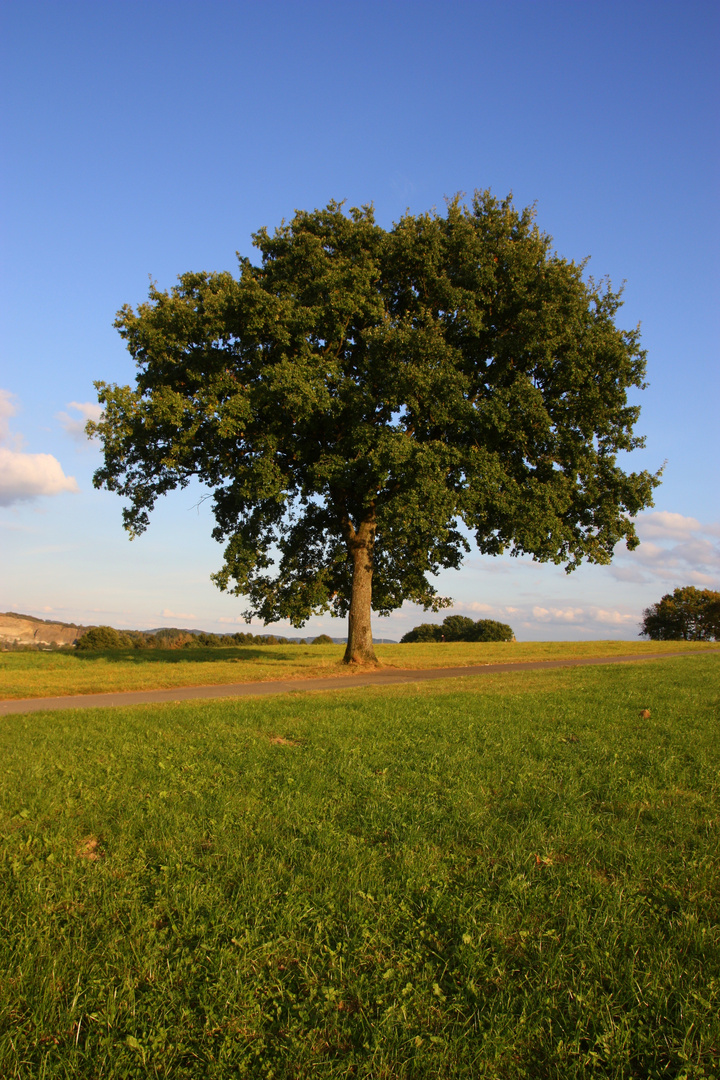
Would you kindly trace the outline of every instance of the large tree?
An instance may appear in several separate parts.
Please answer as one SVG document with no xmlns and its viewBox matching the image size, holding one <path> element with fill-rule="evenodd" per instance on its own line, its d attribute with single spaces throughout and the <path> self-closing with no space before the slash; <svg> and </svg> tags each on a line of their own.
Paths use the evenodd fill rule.
<svg viewBox="0 0 720 1080">
<path fill-rule="evenodd" d="M 263 228 L 252 237 L 262 256 L 260 266 L 240 257 L 240 273 L 186 273 L 168 293 L 152 286 L 147 303 L 119 310 L 116 324 L 138 366 L 135 388 L 96 383 L 104 414 L 88 431 L 103 440 L 104 462 L 93 481 L 127 498 L 124 521 L 132 536 L 145 530 L 156 497 L 197 478 L 213 491 L 216 539 L 226 543 L 224 565 L 213 577 L 219 587 L 249 599 L 248 612 L 269 623 L 285 618 L 298 628 L 314 612 L 348 615 L 347 662 L 374 662 L 370 609 L 386 614 L 408 599 L 434 611 L 447 605 L 427 576 L 461 564 L 469 529 L 482 553 L 530 554 L 539 561 L 608 563 L 616 543 L 638 544 L 631 518 L 649 504 L 657 475 L 622 472 L 615 455 L 643 444 L 632 432 L 640 410 L 626 400 L 628 387 L 643 387 L 645 360 L 637 331 L 615 327 L 621 294 L 584 277 L 584 267 L 557 255 L 534 221 L 534 212 L 477 192 L 470 206 L 451 200 L 445 213 L 407 214 L 388 231 L 376 224 L 371 206 L 345 212 L 337 202 L 312 212 L 298 212 L 271 235 Z"/>
</svg>

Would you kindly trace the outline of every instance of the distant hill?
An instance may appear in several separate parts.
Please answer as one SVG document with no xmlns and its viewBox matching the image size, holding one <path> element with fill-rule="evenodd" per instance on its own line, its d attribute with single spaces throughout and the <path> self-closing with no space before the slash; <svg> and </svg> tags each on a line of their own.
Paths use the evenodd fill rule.
<svg viewBox="0 0 720 1080">
<path fill-rule="evenodd" d="M 0 648 L 4 644 L 9 645 L 34 646 L 71 645 L 90 627 L 50 620 L 45 620 L 30 616 L 12 612 L 0 614 Z"/>
</svg>

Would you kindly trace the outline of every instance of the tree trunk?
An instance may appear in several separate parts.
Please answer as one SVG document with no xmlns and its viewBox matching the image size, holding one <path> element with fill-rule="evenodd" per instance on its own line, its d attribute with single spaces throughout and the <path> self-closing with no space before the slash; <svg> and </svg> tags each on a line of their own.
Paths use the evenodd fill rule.
<svg viewBox="0 0 720 1080">
<path fill-rule="evenodd" d="M 348 638 L 346 651 L 344 657 L 344 663 L 379 665 L 373 647 L 371 623 L 373 566 L 372 562 L 375 528 L 374 515 L 363 523 L 348 541 L 349 554 L 353 564 L 352 594 L 348 620 Z"/>
</svg>

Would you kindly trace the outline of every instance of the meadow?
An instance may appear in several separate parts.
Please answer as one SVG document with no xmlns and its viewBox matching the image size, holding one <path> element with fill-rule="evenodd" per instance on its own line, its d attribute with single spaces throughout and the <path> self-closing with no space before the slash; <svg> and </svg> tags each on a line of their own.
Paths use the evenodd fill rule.
<svg viewBox="0 0 720 1080">
<path fill-rule="evenodd" d="M 0 724 L 0 1075 L 7 1078 L 373 1078 L 686 1078 L 717 1078 L 720 1055 L 720 663 L 714 655 L 627 665 L 517 673 L 368 690 L 9 716 Z"/>
<path fill-rule="evenodd" d="M 344 645 L 285 645 L 137 650 L 130 649 L 102 652 L 49 651 L 45 652 L 0 652 L 0 699 L 170 688 L 294 678 L 340 677 L 349 673 L 342 661 Z M 594 641 L 586 642 L 542 642 L 376 645 L 376 652 L 382 665 L 389 668 L 415 669 L 596 656 L 639 655 L 718 648 L 714 643 L 635 641 Z"/>
</svg>

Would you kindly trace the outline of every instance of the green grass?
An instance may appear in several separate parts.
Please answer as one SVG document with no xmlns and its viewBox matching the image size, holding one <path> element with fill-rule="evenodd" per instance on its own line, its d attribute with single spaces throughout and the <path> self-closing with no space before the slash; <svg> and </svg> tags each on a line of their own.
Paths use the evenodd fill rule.
<svg viewBox="0 0 720 1080">
<path fill-rule="evenodd" d="M 0 727 L 0 957 L 0 1074 L 5 1078 L 396 1078 L 707 1078 L 720 1076 L 719 659 L 699 656 L 637 665 L 521 673 L 385 689 L 6 717 Z"/>
<path fill-rule="evenodd" d="M 342 663 L 344 645 L 320 646 L 279 645 L 275 646 L 243 646 L 225 649 L 129 650 L 96 653 L 24 652 L 0 652 L 0 698 L 20 698 L 176 687 L 295 678 L 338 677 L 348 674 L 348 667 Z M 387 667 L 414 669 L 574 657 L 693 651 L 716 647 L 713 643 L 624 641 L 578 642 L 465 643 L 390 645 L 375 646 L 379 659 Z"/>
</svg>

